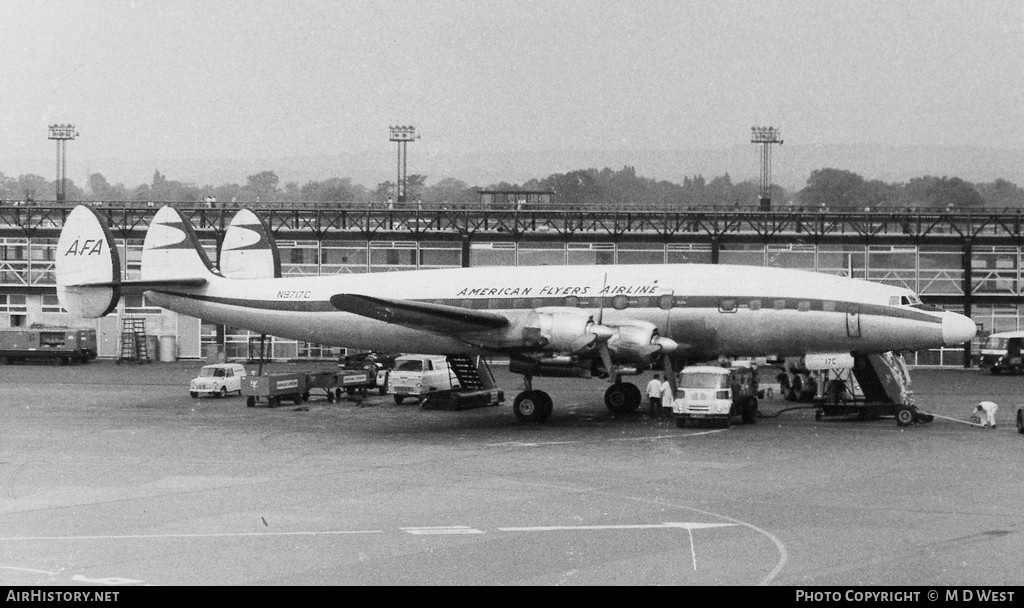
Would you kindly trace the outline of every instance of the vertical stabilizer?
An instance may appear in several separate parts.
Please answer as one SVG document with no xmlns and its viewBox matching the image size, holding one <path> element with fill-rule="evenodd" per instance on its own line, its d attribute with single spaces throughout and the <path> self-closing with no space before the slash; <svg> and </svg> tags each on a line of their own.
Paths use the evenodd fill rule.
<svg viewBox="0 0 1024 608">
<path fill-rule="evenodd" d="M 151 223 L 145 238 L 141 263 L 141 280 L 148 281 L 184 280 L 207 276 L 213 271 L 213 266 L 198 240 L 191 224 L 178 211 L 166 205 L 158 210 Z"/>
<path fill-rule="evenodd" d="M 236 213 L 225 233 L 220 249 L 219 266 L 220 271 L 226 278 L 249 279 L 276 278 L 281 276 L 281 261 L 276 243 L 266 224 L 253 212 L 246 207 Z"/>
<path fill-rule="evenodd" d="M 119 255 L 106 221 L 96 210 L 85 205 L 78 205 L 68 214 L 59 238 L 55 255 L 57 293 L 61 306 L 73 315 L 86 318 L 102 317 L 115 309 L 120 298 L 121 271 Z"/>
</svg>

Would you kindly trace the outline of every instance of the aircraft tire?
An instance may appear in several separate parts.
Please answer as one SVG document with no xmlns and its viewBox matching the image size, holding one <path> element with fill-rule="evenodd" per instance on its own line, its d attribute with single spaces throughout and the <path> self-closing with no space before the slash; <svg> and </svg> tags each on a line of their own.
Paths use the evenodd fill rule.
<svg viewBox="0 0 1024 608">
<path fill-rule="evenodd" d="M 519 393 L 513 403 L 513 412 L 519 420 L 526 422 L 541 422 L 549 418 L 553 410 L 553 404 L 549 395 L 543 391 L 535 390 L 530 390 Z"/>
<path fill-rule="evenodd" d="M 905 405 L 898 406 L 896 413 L 896 419 L 898 426 L 904 427 L 909 426 L 915 421 L 915 417 L 913 409 Z"/>
<path fill-rule="evenodd" d="M 642 394 L 639 388 L 635 384 L 629 383 L 615 383 L 607 389 L 604 397 L 605 405 L 612 413 L 619 414 L 629 413 L 638 409 L 642 400 Z"/>
<path fill-rule="evenodd" d="M 1019 434 L 1024 434 L 1024 409 L 1018 409 L 1016 416 L 1016 427 Z"/>
</svg>

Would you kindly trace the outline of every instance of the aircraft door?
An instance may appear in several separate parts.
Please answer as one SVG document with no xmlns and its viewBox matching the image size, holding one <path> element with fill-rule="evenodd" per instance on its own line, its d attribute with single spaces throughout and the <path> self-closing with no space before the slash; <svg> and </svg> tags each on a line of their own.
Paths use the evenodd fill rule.
<svg viewBox="0 0 1024 608">
<path fill-rule="evenodd" d="M 846 329 L 848 337 L 855 338 L 861 338 L 860 315 L 860 305 L 848 305 L 846 317 Z"/>
</svg>

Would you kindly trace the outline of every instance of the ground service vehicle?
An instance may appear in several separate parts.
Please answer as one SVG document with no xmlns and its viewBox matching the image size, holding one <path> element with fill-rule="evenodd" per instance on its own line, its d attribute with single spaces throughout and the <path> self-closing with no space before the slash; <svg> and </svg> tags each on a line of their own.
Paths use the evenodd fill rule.
<svg viewBox="0 0 1024 608">
<path fill-rule="evenodd" d="M 875 418 L 882 416 L 895 416 L 898 425 L 906 426 L 919 422 L 932 422 L 933 416 L 918 410 L 915 404 L 909 374 L 903 356 L 890 352 L 870 355 L 840 353 L 807 355 L 801 365 L 815 375 L 818 394 L 812 399 L 817 406 L 815 414 L 818 421 L 826 416 L 841 416 L 853 414 L 862 419 Z"/>
<path fill-rule="evenodd" d="M 711 365 L 698 365 L 688 367 L 679 372 L 676 379 L 676 392 L 672 407 L 677 426 L 681 428 L 690 420 L 716 422 L 726 428 L 730 427 L 734 417 L 740 417 L 744 424 L 753 424 L 757 420 L 759 391 L 756 370 L 747 366 L 727 367 Z"/>
<path fill-rule="evenodd" d="M 196 398 L 202 395 L 208 395 L 223 397 L 232 392 L 242 393 L 242 383 L 247 374 L 245 366 L 235 363 L 204 365 L 200 370 L 198 376 L 190 381 L 189 393 L 192 398 Z"/>
<path fill-rule="evenodd" d="M 43 328 L 9 329 L 0 330 L 0 364 L 30 361 L 39 361 L 62 365 L 87 362 L 96 358 L 97 352 L 95 330 L 54 327 Z"/>
<path fill-rule="evenodd" d="M 998 375 L 1004 372 L 1015 374 L 1021 374 L 1024 370 L 1024 358 L 1022 358 L 1022 347 L 1024 347 L 1024 331 L 1013 331 L 990 334 L 981 350 L 980 367 L 989 369 L 992 374 Z"/>
<path fill-rule="evenodd" d="M 261 400 L 266 401 L 269 407 L 276 407 L 284 400 L 291 400 L 297 405 L 303 403 L 304 397 L 308 392 L 308 375 L 304 372 L 281 372 L 261 375 L 248 375 L 242 385 L 242 395 L 247 396 L 246 403 L 247 407 L 253 407 Z"/>
<path fill-rule="evenodd" d="M 392 392 L 396 404 L 400 404 L 407 398 L 414 398 L 421 402 L 430 392 L 451 390 L 460 388 L 460 383 L 444 355 L 403 355 L 396 358 L 394 366 L 388 376 L 388 392 Z"/>
</svg>

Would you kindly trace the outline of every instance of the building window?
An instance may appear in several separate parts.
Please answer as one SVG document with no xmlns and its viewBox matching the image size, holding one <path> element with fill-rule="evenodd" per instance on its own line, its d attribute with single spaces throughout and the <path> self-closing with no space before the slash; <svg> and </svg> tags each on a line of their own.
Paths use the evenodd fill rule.
<svg viewBox="0 0 1024 608">
<path fill-rule="evenodd" d="M 41 312 L 46 313 L 67 313 L 67 311 L 61 307 L 58 297 L 55 295 L 43 295 Z"/>
</svg>

